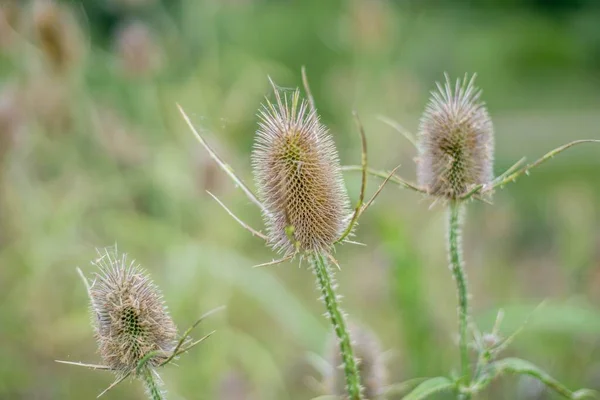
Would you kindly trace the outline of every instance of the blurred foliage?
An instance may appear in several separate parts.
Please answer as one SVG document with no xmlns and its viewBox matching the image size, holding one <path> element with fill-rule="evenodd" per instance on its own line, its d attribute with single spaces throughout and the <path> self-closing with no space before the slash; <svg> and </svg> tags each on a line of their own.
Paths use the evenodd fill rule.
<svg viewBox="0 0 600 400">
<path fill-rule="evenodd" d="M 0 378 L 0 399 L 91 399 L 111 382 L 109 374 L 55 364 L 53 359 L 98 362 L 88 314 L 86 293 L 74 270 L 77 265 L 88 272 L 95 248 L 116 244 L 148 269 L 161 289 L 180 328 L 216 305 L 227 304 L 227 311 L 204 322 L 197 334 L 216 329 L 217 334 L 163 374 L 171 399 L 306 399 L 322 394 L 308 353 L 323 354 L 329 331 L 307 266 L 288 263 L 271 269 L 253 270 L 249 266 L 272 259 L 272 253 L 239 227 L 204 191 L 211 190 L 252 226 L 261 227 L 260 214 L 211 162 L 183 124 L 174 104 L 178 101 L 225 159 L 250 183 L 249 159 L 259 104 L 270 92 L 267 75 L 284 87 L 300 86 L 300 67 L 306 64 L 316 103 L 339 148 L 343 163 L 358 163 L 360 151 L 350 112 L 357 109 L 366 125 L 372 166 L 388 169 L 402 162 L 401 175 L 412 177 L 414 151 L 406 140 L 376 119 L 381 114 L 395 119 L 414 132 L 432 84 L 447 70 L 452 76 L 476 71 L 497 130 L 496 173 L 500 173 L 523 155 L 532 159 L 569 140 L 600 137 L 600 3 L 594 0 L 400 0 L 306 1 L 228 0 L 67 0 L 60 2 L 2 0 L 0 11 Z M 498 307 L 506 308 L 506 330 L 519 325 L 544 297 L 553 300 L 537 313 L 510 351 L 541 365 L 571 386 L 600 388 L 600 164 L 599 149 L 591 147 L 570 150 L 494 196 L 494 205 L 477 204 L 471 208 L 464 238 L 475 315 L 489 330 Z M 345 307 L 352 318 L 375 331 L 388 352 L 391 383 L 418 376 L 436 376 L 456 367 L 454 284 L 446 267 L 443 211 L 414 195 L 389 187 L 365 216 L 355 238 L 368 247 L 344 246 L 336 255 L 343 268 L 338 274 Z M 497 381 L 485 395 L 490 399 L 552 399 L 530 379 Z M 140 385 L 124 384 L 106 398 L 144 398 Z M 357 197 L 359 177 L 348 172 L 346 179 L 352 197 Z"/>
</svg>

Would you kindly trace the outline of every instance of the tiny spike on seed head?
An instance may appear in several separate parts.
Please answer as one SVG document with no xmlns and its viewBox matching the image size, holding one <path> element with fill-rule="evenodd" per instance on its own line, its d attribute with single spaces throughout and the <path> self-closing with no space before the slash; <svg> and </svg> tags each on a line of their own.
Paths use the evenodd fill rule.
<svg viewBox="0 0 600 400">
<path fill-rule="evenodd" d="M 444 87 L 437 83 L 437 91 L 432 92 L 432 96 L 421 119 L 418 140 L 419 155 L 417 167 L 417 173 L 420 185 L 426 188 L 429 193 L 435 196 L 448 199 L 455 199 L 465 194 L 474 185 L 487 184 L 493 179 L 493 160 L 494 140 L 492 123 L 484 103 L 480 101 L 481 91 L 474 85 L 475 75 L 470 78 L 466 75 L 463 80 L 457 79 L 454 89 L 447 74 Z"/>
<path fill-rule="evenodd" d="M 328 251 L 344 230 L 350 214 L 349 202 L 346 190 L 342 180 L 337 150 L 327 128 L 322 125 L 315 110 L 310 110 L 306 101 L 300 99 L 300 93 L 296 89 L 289 97 L 275 89 L 276 103 L 267 102 L 259 112 L 260 121 L 252 158 L 254 174 L 260 197 L 266 208 L 264 216 L 268 230 L 269 242 L 277 250 L 292 254 L 296 251 Z"/>
<path fill-rule="evenodd" d="M 89 289 L 93 322 L 100 354 L 106 365 L 121 375 L 136 371 L 139 362 L 151 352 L 158 352 L 147 360 L 147 365 L 154 367 L 159 366 L 176 347 L 177 329 L 168 312 L 159 290 L 141 268 L 133 262 L 128 263 L 125 254 L 119 257 L 116 251 L 112 254 L 107 250 L 93 263 L 101 269 Z"/>
<path fill-rule="evenodd" d="M 350 335 L 353 342 L 354 353 L 357 360 L 365 399 L 375 400 L 380 399 L 387 383 L 387 370 L 381 346 L 375 334 L 369 329 L 359 325 L 351 324 L 350 329 Z M 326 384 L 328 388 L 328 393 L 337 396 L 344 396 L 346 392 L 345 377 L 341 366 L 343 361 L 336 341 L 332 339 L 330 345 L 328 358 L 332 369 L 331 376 L 327 377 Z"/>
</svg>

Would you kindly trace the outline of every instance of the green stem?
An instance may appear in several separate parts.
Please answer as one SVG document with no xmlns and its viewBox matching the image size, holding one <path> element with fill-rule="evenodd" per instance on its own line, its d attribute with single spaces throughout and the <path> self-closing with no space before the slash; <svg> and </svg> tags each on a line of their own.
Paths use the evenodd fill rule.
<svg viewBox="0 0 600 400">
<path fill-rule="evenodd" d="M 334 289 L 332 273 L 322 254 L 315 253 L 311 258 L 311 262 L 322 296 L 324 302 L 326 306 L 331 323 L 337 336 L 342 357 L 348 395 L 350 400 L 363 400 L 360 382 L 360 377 L 357 362 L 354 356 L 349 333 L 344 319 L 344 315 L 339 306 L 338 299 Z"/>
<path fill-rule="evenodd" d="M 158 383 L 156 381 L 152 371 L 150 367 L 145 366 L 141 374 L 142 379 L 146 387 L 147 393 L 151 400 L 164 400 L 164 397 Z"/>
<path fill-rule="evenodd" d="M 461 211 L 461 204 L 457 201 L 451 201 L 449 208 L 448 241 L 448 247 L 450 262 L 450 267 L 457 286 L 458 296 L 459 339 L 459 343 L 461 360 L 461 374 L 468 384 L 470 381 L 470 373 L 467 338 L 467 328 L 469 307 L 468 302 L 468 295 L 466 275 L 462 260 L 462 250 L 460 240 L 462 230 Z"/>
</svg>

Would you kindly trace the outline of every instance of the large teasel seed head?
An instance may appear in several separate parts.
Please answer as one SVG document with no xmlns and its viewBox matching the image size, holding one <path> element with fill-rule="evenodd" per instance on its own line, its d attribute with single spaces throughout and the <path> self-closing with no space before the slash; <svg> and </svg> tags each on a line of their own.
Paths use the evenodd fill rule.
<svg viewBox="0 0 600 400">
<path fill-rule="evenodd" d="M 157 355 L 150 357 L 147 362 L 147 366 L 154 367 L 159 366 L 169 356 L 176 346 L 177 336 L 177 329 L 169 314 L 160 292 L 145 272 L 133 262 L 128 262 L 125 255 L 119 256 L 106 251 L 93 263 L 100 268 L 90 288 L 92 318 L 100 354 L 105 364 L 119 374 L 136 371 L 139 362 L 151 352 L 156 351 Z"/>
<path fill-rule="evenodd" d="M 363 388 L 363 395 L 365 399 L 374 400 L 383 399 L 384 390 L 387 384 L 387 370 L 381 346 L 375 334 L 370 330 L 359 325 L 350 325 L 350 336 L 352 340 L 355 358 L 357 359 L 359 371 Z M 342 362 L 343 362 L 337 342 L 336 338 L 332 337 L 330 341 L 328 353 L 328 361 L 332 368 L 330 377 L 326 377 L 325 383 L 329 394 L 343 398 L 346 394 L 346 385 Z"/>
<path fill-rule="evenodd" d="M 437 83 L 437 91 L 432 92 L 429 102 L 421 119 L 418 138 L 419 156 L 417 162 L 417 173 L 419 182 L 431 195 L 447 199 L 457 199 L 475 185 L 490 183 L 493 177 L 493 158 L 494 142 L 492 122 L 485 106 L 480 100 L 481 91 L 474 85 L 475 75 L 470 78 L 466 75 L 463 80 L 458 79 L 453 87 L 447 74 L 444 87 Z"/>
<path fill-rule="evenodd" d="M 319 117 L 315 110 L 309 108 L 308 102 L 300 99 L 300 94 L 297 89 L 289 96 L 275 89 L 276 103 L 266 102 L 259 113 L 260 120 L 252 156 L 253 170 L 260 200 L 265 206 L 264 216 L 268 231 L 269 242 L 276 250 L 291 254 L 296 251 L 328 251 L 343 232 L 350 214 L 348 195 L 342 180 L 337 150 L 327 128 L 321 124 Z"/>
</svg>

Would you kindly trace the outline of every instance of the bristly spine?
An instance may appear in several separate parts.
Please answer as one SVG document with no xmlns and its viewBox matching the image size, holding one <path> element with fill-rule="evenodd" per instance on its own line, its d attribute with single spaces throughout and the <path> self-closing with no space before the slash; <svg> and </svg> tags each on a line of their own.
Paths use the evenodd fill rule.
<svg viewBox="0 0 600 400">
<path fill-rule="evenodd" d="M 252 159 L 253 169 L 259 197 L 265 208 L 263 214 L 268 232 L 268 242 L 275 250 L 283 252 L 288 255 L 298 252 L 310 252 L 329 253 L 330 249 L 346 228 L 350 214 L 350 207 L 347 193 L 342 180 L 337 150 L 327 128 L 322 124 L 316 111 L 309 108 L 308 102 L 300 99 L 300 93 L 296 89 L 289 97 L 275 89 L 276 104 L 267 100 L 259 112 L 260 119 Z"/>
<path fill-rule="evenodd" d="M 425 188 L 429 194 L 446 199 L 456 199 L 467 193 L 473 186 L 489 184 L 493 178 L 493 158 L 494 144 L 493 125 L 484 103 L 480 100 L 481 92 L 474 84 L 475 74 L 469 79 L 467 74 L 462 80 L 458 78 L 453 88 L 449 77 L 445 74 L 446 80 L 445 85 L 437 84 L 437 91 L 433 91 L 425 111 L 421 119 L 418 138 L 418 149 L 417 172 L 419 184 Z"/>
</svg>

